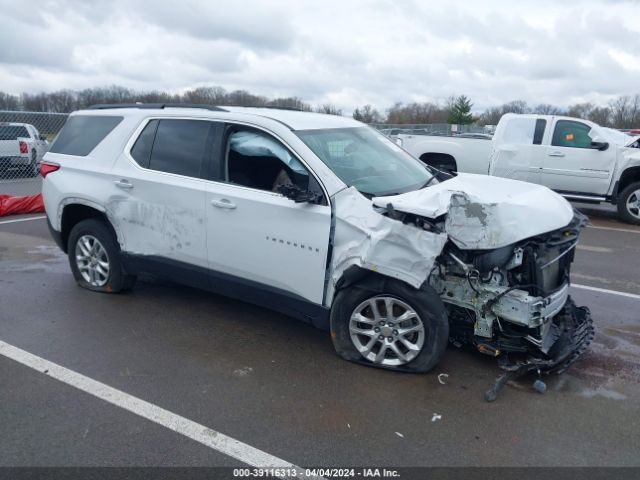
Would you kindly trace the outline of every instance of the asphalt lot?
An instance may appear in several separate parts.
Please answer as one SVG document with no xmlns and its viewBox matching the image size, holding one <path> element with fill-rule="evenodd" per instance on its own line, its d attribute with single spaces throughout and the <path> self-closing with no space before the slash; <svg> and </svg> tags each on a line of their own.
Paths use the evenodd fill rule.
<svg viewBox="0 0 640 480">
<path fill-rule="evenodd" d="M 251 305 L 151 278 L 142 278 L 133 292 L 120 295 L 101 295 L 80 289 L 73 281 L 65 256 L 53 245 L 41 215 L 0 218 L 0 340 L 228 436 L 299 466 L 640 466 L 640 247 L 640 228 L 618 223 L 608 209 L 583 206 L 594 224 L 584 231 L 574 267 L 572 295 L 579 305 L 589 305 L 598 330 L 592 349 L 563 376 L 547 378 L 549 390 L 543 396 L 531 390 L 532 377 L 510 383 L 495 403 L 484 403 L 483 393 L 500 372 L 492 359 L 450 347 L 438 369 L 427 375 L 398 374 L 347 363 L 335 355 L 328 335 L 284 316 Z M 0 466 L 242 466 L 243 462 L 0 354 L 0 434 Z M 438 373 L 449 374 L 445 385 L 438 383 Z"/>
</svg>

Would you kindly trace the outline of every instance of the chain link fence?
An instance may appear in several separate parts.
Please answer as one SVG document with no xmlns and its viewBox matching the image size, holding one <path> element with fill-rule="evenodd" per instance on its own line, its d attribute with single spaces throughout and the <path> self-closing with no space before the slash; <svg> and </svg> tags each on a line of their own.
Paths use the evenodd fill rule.
<svg viewBox="0 0 640 480">
<path fill-rule="evenodd" d="M 400 134 L 421 135 L 449 136 L 462 135 L 471 135 L 492 136 L 495 127 L 491 126 L 482 126 L 474 124 L 461 125 L 443 124 L 372 124 L 371 126 L 388 136 L 392 136 Z"/>
<path fill-rule="evenodd" d="M 66 121 L 68 114 L 16 111 L 0 111 L 0 194 L 5 193 L 17 195 L 26 195 L 36 193 L 40 190 L 40 179 L 38 175 L 38 164 L 50 147 L 51 143 Z"/>
</svg>

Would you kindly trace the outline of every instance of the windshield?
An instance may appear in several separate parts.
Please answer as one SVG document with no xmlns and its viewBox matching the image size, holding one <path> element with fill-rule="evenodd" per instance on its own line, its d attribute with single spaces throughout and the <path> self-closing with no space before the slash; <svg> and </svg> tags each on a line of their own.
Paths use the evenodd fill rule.
<svg viewBox="0 0 640 480">
<path fill-rule="evenodd" d="M 422 188 L 431 180 L 432 176 L 423 164 L 411 156 L 386 137 L 369 127 L 346 128 L 311 130 L 303 130 L 295 132 L 304 143 L 346 184 L 354 187 L 362 193 L 369 196 L 377 196 L 398 194 Z"/>
</svg>

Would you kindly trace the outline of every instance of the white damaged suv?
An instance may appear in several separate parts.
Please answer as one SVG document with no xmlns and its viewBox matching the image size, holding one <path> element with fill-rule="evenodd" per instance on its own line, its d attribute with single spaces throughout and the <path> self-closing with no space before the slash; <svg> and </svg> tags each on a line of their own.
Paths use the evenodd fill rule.
<svg viewBox="0 0 640 480">
<path fill-rule="evenodd" d="M 545 187 L 501 178 L 465 174 L 449 175 L 425 166 L 380 133 L 350 118 L 312 113 L 264 108 L 138 105 L 97 107 L 72 114 L 42 163 L 44 203 L 53 238 L 68 255 L 73 275 L 82 287 L 101 292 L 118 292 L 133 286 L 137 273 L 147 272 L 275 309 L 330 331 L 334 346 L 344 359 L 391 369 L 421 372 L 431 370 L 441 358 L 449 341 L 498 358 L 502 367 L 513 373 L 562 371 L 586 348 L 594 333 L 588 309 L 576 307 L 569 296 L 569 273 L 583 219 L 562 197 Z"/>
</svg>

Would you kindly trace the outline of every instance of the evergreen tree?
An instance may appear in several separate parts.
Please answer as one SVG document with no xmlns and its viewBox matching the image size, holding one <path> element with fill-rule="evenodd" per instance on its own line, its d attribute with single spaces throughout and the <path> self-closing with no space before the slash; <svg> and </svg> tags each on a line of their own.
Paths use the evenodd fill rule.
<svg viewBox="0 0 640 480">
<path fill-rule="evenodd" d="M 461 95 L 456 97 L 451 104 L 450 111 L 448 118 L 448 124 L 469 124 L 474 122 L 474 118 L 471 113 L 472 102 L 465 95 Z"/>
</svg>

